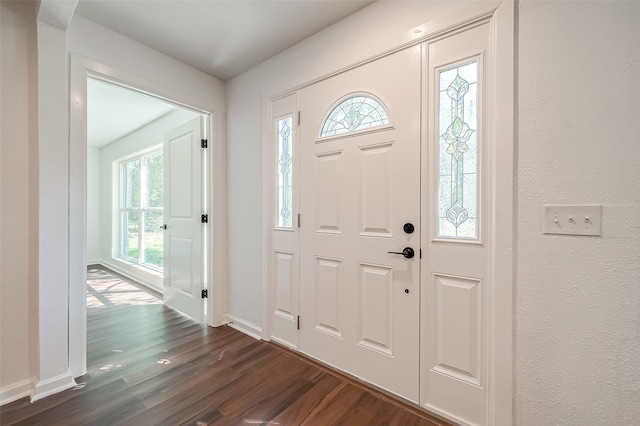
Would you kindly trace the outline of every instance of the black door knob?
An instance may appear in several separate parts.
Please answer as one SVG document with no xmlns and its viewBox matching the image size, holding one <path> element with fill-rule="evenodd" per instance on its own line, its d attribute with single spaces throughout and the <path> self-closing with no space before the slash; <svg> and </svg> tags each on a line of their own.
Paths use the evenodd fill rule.
<svg viewBox="0 0 640 426">
<path fill-rule="evenodd" d="M 412 234 L 414 232 L 415 228 L 413 224 L 411 223 L 405 223 L 403 227 L 404 232 L 408 234 Z"/>
<path fill-rule="evenodd" d="M 416 255 L 415 254 L 414 250 L 410 247 L 405 247 L 402 252 L 387 252 L 390 254 L 396 254 L 403 255 L 405 258 L 410 259 L 414 257 Z"/>
</svg>

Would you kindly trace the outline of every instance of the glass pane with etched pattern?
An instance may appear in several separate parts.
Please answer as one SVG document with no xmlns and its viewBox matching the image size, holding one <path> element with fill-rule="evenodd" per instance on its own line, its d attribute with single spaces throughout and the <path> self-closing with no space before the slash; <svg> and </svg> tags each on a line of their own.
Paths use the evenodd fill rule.
<svg viewBox="0 0 640 426">
<path fill-rule="evenodd" d="M 292 206 L 293 190 L 292 185 L 293 171 L 292 142 L 293 137 L 292 130 L 292 116 L 276 120 L 276 132 L 277 150 L 276 157 L 276 189 L 276 226 L 282 228 L 292 228 Z"/>
<path fill-rule="evenodd" d="M 387 112 L 380 102 L 370 96 L 358 95 L 346 99 L 341 102 L 333 109 L 325 120 L 322 127 L 320 135 L 322 137 L 331 136 L 384 125 L 389 123 Z"/>
<path fill-rule="evenodd" d="M 437 100 L 438 104 L 437 130 L 438 140 L 438 222 L 437 233 L 439 237 L 454 238 L 477 239 L 478 233 L 477 224 L 478 202 L 477 171 L 477 137 L 478 119 L 477 115 L 478 97 L 478 62 L 476 60 L 455 67 L 439 71 L 437 76 L 438 88 Z"/>
</svg>

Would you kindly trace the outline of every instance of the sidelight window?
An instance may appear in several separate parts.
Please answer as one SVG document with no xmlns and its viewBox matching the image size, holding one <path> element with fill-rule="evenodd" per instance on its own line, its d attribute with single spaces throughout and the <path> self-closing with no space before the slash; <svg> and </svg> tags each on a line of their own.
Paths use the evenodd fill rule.
<svg viewBox="0 0 640 426">
<path fill-rule="evenodd" d="M 292 122 L 292 116 L 290 115 L 276 120 L 276 139 L 277 143 L 276 164 L 276 186 L 277 190 L 276 199 L 276 227 L 283 228 L 292 228 L 292 212 L 293 190 L 293 164 L 292 149 L 293 145 Z"/>
<path fill-rule="evenodd" d="M 438 186 L 439 190 L 438 207 L 438 223 L 437 232 L 439 237 L 474 239 L 478 239 L 478 184 L 477 180 L 478 152 L 478 59 L 450 68 L 438 71 L 436 78 L 438 89 L 437 99 L 438 171 Z"/>
</svg>

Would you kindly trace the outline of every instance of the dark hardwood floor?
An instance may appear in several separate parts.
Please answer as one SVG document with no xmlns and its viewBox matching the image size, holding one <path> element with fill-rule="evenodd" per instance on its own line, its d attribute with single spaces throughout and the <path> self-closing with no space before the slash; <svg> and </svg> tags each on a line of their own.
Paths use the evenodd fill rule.
<svg viewBox="0 0 640 426">
<path fill-rule="evenodd" d="M 143 425 L 253 425 L 442 425 L 447 424 L 341 375 L 270 343 L 256 340 L 229 327 L 212 328 L 204 326 L 150 298 L 129 304 L 113 281 L 96 292 L 89 291 L 88 300 L 106 300 L 111 302 L 89 304 L 88 313 L 88 374 L 77 379 L 76 387 L 33 403 L 26 398 L 0 407 L 0 425 L 113 425 L 120 424 Z M 105 294 L 110 291 L 118 296 L 110 299 Z"/>
</svg>

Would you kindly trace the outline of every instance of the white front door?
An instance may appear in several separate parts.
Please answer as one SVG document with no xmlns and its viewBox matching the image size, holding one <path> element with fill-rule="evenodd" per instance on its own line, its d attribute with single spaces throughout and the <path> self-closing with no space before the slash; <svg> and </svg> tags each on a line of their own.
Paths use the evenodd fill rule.
<svg viewBox="0 0 640 426">
<path fill-rule="evenodd" d="M 301 91 L 300 184 L 300 348 L 302 352 L 414 402 L 419 402 L 419 373 L 420 165 L 421 56 L 419 46 L 415 46 L 307 87 Z M 400 254 L 405 249 L 414 253 L 413 257 Z M 327 136 L 322 136 L 323 123 L 327 123 Z M 375 120 L 387 114 L 387 123 Z"/>
<path fill-rule="evenodd" d="M 164 138 L 164 160 L 165 202 L 164 211 L 166 228 L 164 236 L 164 265 L 163 294 L 165 304 L 178 310 L 199 321 L 203 321 L 203 303 L 200 292 L 204 288 L 203 277 L 203 226 L 201 216 L 203 211 L 202 200 L 202 150 L 201 146 L 202 132 L 201 118 L 198 117 L 167 133 Z"/>
</svg>

